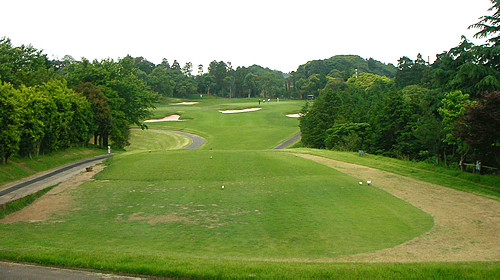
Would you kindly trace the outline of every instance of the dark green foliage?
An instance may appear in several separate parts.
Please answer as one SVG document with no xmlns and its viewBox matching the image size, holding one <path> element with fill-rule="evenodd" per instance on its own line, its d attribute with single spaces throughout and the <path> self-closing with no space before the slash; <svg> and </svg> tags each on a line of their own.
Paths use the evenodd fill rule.
<svg viewBox="0 0 500 280">
<path fill-rule="evenodd" d="M 458 128 L 458 135 L 472 148 L 478 150 L 478 158 L 486 165 L 493 165 L 500 162 L 500 92 L 497 91 L 486 95 L 475 103 L 470 104 L 467 108 L 467 112 L 462 118 L 461 124 Z"/>
<path fill-rule="evenodd" d="M 30 45 L 27 46 L 23 45 L 16 47 L 12 46 L 10 39 L 5 37 L 0 39 L 0 80 L 11 84 L 18 88 L 22 85 L 29 86 L 39 85 L 52 79 L 56 78 L 55 72 L 52 63 L 48 58 L 46 54 Z"/>
<path fill-rule="evenodd" d="M 15 154 L 19 148 L 20 134 L 20 129 L 21 123 L 18 100 L 18 92 L 11 84 L 5 83 L 1 83 L 0 87 L 0 156 L 4 164 L 11 155 Z"/>
<path fill-rule="evenodd" d="M 308 95 L 313 95 L 318 96 L 320 90 L 324 88 L 328 82 L 328 78 L 339 78 L 346 81 L 356 73 L 370 73 L 381 76 L 394 77 L 397 69 L 391 64 L 384 64 L 371 58 L 366 60 L 358 56 L 350 55 L 339 55 L 323 60 L 315 60 L 299 66 L 297 71 L 291 73 L 291 81 L 290 92 L 299 97 L 304 98 Z"/>
</svg>

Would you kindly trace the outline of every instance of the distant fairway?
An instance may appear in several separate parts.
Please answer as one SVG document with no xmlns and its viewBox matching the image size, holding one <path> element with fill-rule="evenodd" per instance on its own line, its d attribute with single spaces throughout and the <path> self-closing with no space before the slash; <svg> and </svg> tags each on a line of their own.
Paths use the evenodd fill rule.
<svg viewBox="0 0 500 280">
<path fill-rule="evenodd" d="M 299 112 L 305 101 L 286 101 L 258 104 L 257 99 L 217 99 L 202 99 L 199 104 L 183 106 L 159 104 L 154 117 L 162 117 L 175 113 L 181 115 L 181 119 L 187 119 L 187 121 L 179 122 L 168 122 L 148 123 L 148 127 L 178 130 L 195 133 L 205 138 L 208 142 L 202 149 L 232 150 L 252 150 L 269 149 L 299 132 L 297 119 L 286 117 L 286 114 Z M 253 108 L 254 107 L 263 108 L 259 111 L 233 114 L 222 114 L 218 110 Z"/>
<path fill-rule="evenodd" d="M 358 185 L 360 178 L 347 175 L 324 165 L 295 155 L 290 150 L 282 152 L 269 150 L 298 131 L 298 120 L 284 115 L 298 112 L 303 103 L 297 101 L 263 104 L 260 111 L 237 114 L 222 114 L 217 110 L 255 107 L 256 103 L 246 100 L 208 99 L 194 105 L 159 105 L 155 117 L 176 113 L 189 120 L 182 122 L 161 122 L 148 124 L 149 128 L 187 131 L 200 135 L 208 141 L 200 150 L 179 150 L 191 141 L 186 137 L 162 131 L 131 131 L 131 146 L 108 161 L 106 168 L 95 176 L 93 180 L 55 195 L 58 208 L 48 218 L 35 221 L 31 220 L 28 212 L 15 222 L 0 223 L 0 258 L 12 259 L 50 264 L 112 270 L 140 274 L 200 278 L 253 278 L 257 276 L 273 278 L 324 278 L 356 275 L 360 277 L 382 275 L 388 277 L 413 275 L 414 268 L 428 276 L 444 267 L 439 265 L 429 270 L 428 266 L 406 268 L 403 273 L 389 265 L 363 265 L 363 270 L 344 268 L 326 262 L 340 258 L 395 247 L 423 235 L 433 228 L 434 220 L 429 214 L 375 186 Z M 448 267 L 452 275 L 461 275 L 466 268 L 457 270 L 453 265 Z M 487 273 L 494 273 L 496 265 L 490 264 Z M 334 157 L 334 153 L 324 152 L 327 157 Z M 481 265 L 471 264 L 475 269 Z"/>
</svg>

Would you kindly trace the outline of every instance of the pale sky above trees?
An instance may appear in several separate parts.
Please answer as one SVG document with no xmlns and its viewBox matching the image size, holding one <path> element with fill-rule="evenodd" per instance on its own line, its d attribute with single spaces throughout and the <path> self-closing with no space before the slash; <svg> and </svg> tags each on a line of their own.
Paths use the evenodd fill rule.
<svg viewBox="0 0 500 280">
<path fill-rule="evenodd" d="M 141 56 L 156 64 L 166 57 L 171 63 L 175 58 L 182 65 L 191 61 L 195 70 L 200 63 L 207 67 L 211 60 L 230 61 L 234 67 L 256 64 L 285 72 L 295 71 L 300 64 L 315 59 L 324 59 L 335 55 L 354 54 L 396 65 L 399 57 L 408 56 L 414 59 L 418 53 L 432 62 L 437 54 L 458 45 L 463 34 L 474 43 L 483 43 L 472 37 L 478 30 L 467 30 L 468 25 L 478 22 L 479 17 L 486 15 L 491 4 L 490 0 L 378 0 L 327 1 L 322 0 L 295 1 L 269 0 L 239 1 L 213 0 L 169 1 L 89 0 L 83 1 L 39 0 L 9 1 L 1 3 L 0 37 L 9 37 L 14 45 L 31 44 L 53 58 L 61 58 L 65 55 L 70 55 L 76 59 L 83 57 L 90 59 L 119 58 L 129 54 L 134 57 Z"/>
</svg>

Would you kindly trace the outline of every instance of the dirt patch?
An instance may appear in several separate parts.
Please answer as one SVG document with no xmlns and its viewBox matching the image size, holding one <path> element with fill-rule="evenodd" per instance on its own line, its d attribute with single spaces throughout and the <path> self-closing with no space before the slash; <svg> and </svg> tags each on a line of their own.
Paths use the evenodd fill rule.
<svg viewBox="0 0 500 280">
<path fill-rule="evenodd" d="M 296 154 L 296 155 L 325 165 L 364 181 L 371 180 L 373 185 L 419 208 L 433 216 L 434 220 L 434 227 L 428 232 L 408 242 L 392 248 L 384 249 L 379 251 L 329 259 L 328 261 L 367 262 L 416 262 L 439 261 L 500 261 L 500 202 L 470 193 L 463 192 L 367 167 L 333 160 L 316 156 L 304 154 Z"/>
<path fill-rule="evenodd" d="M 54 218 L 54 216 L 66 214 L 68 210 L 73 210 L 74 204 L 73 198 L 68 190 L 76 189 L 75 188 L 84 182 L 92 180 L 92 176 L 104 169 L 104 165 L 94 166 L 92 172 L 82 172 L 61 183 L 31 204 L 19 211 L 7 215 L 4 219 L 0 219 L 0 223 L 31 222 L 36 222 L 47 221 Z"/>
<path fill-rule="evenodd" d="M 134 213 L 130 215 L 129 214 L 128 220 L 131 221 L 144 221 L 147 223 L 151 225 L 155 225 L 160 223 L 181 222 L 186 223 L 190 223 L 190 222 L 187 218 L 178 216 L 174 214 L 164 215 L 146 215 L 142 212 L 137 212 L 139 213 Z"/>
</svg>

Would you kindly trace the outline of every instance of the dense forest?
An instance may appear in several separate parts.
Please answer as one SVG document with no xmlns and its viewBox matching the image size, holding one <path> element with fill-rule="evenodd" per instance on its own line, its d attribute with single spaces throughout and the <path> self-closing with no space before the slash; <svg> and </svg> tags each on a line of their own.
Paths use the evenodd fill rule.
<svg viewBox="0 0 500 280">
<path fill-rule="evenodd" d="M 372 58 L 365 59 L 355 55 L 338 55 L 322 60 L 313 60 L 299 66 L 296 71 L 285 73 L 256 65 L 234 68 L 230 62 L 212 60 L 205 73 L 203 64 L 195 68 L 189 62 L 182 66 L 175 60 L 171 63 L 166 59 L 157 65 L 142 57 L 127 56 L 116 60 L 108 59 L 90 61 L 84 58 L 78 60 L 66 55 L 61 59 L 50 59 L 46 54 L 30 45 L 13 46 L 9 38 L 0 38 L 0 155 L 4 163 L 14 154 L 31 157 L 76 145 L 87 145 L 90 138 L 98 146 L 122 148 L 128 144 L 129 128 L 132 124 L 144 127 L 143 121 L 160 97 L 192 98 L 201 94 L 230 98 L 261 98 L 304 99 L 312 95 L 317 98 L 303 108 L 300 123 L 303 144 L 308 147 L 355 151 L 361 150 L 371 153 L 415 160 L 423 160 L 443 164 L 482 161 L 484 165 L 498 167 L 500 162 L 499 124 L 500 112 L 500 91 L 499 1 L 493 0 L 493 16 L 483 16 L 478 23 L 470 26 L 479 30 L 475 37 L 488 39 L 484 45 L 475 45 L 464 37 L 459 45 L 438 55 L 432 65 L 418 54 L 414 60 L 405 56 L 399 59 L 397 66 L 382 63 Z"/>
<path fill-rule="evenodd" d="M 300 125 L 302 133 L 302 143 L 308 147 L 353 151 L 361 151 L 406 159 L 431 161 L 440 164 L 448 165 L 452 162 L 464 169 L 466 163 L 480 163 L 486 167 L 500 168 L 500 14 L 500 3 L 493 0 L 493 16 L 483 16 L 479 22 L 470 26 L 478 30 L 474 37 L 487 39 L 485 44 L 475 45 L 464 37 L 459 45 L 438 55 L 432 65 L 425 61 L 419 53 L 414 60 L 406 56 L 399 59 L 393 80 L 388 75 L 360 70 L 360 74 L 353 74 L 347 79 L 340 73 L 325 66 L 327 62 L 315 62 L 298 72 L 316 75 L 323 81 L 324 87 L 318 89 L 319 96 L 313 104 L 309 104 L 303 109 Z M 390 70 L 379 65 L 377 71 Z"/>
</svg>

